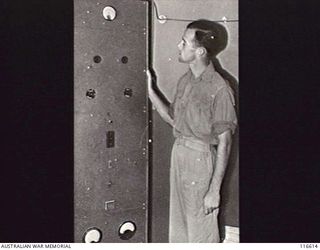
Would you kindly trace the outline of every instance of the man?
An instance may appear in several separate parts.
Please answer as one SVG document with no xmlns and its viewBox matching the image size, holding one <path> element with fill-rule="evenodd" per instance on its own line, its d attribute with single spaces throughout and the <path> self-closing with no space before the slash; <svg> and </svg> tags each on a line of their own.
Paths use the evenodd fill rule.
<svg viewBox="0 0 320 250">
<path fill-rule="evenodd" d="M 215 70 L 211 60 L 224 48 L 222 44 L 226 38 L 221 25 L 207 20 L 197 20 L 188 25 L 183 35 L 182 40 L 178 45 L 180 62 L 189 64 L 189 71 L 181 77 L 178 83 L 173 103 L 168 107 L 153 89 L 150 72 L 148 72 L 148 85 L 149 97 L 163 119 L 172 125 L 176 139 L 172 150 L 170 176 L 170 207 L 169 242 L 220 242 L 218 223 L 217 219 L 220 201 L 220 190 L 228 160 L 232 139 L 237 123 L 236 113 L 234 107 L 234 99 L 232 91 L 226 82 Z"/>
</svg>

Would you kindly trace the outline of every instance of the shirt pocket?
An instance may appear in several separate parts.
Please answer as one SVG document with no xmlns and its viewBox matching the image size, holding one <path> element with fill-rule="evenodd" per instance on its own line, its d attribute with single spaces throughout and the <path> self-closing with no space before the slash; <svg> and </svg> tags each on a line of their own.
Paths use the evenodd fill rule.
<svg viewBox="0 0 320 250">
<path fill-rule="evenodd" d="M 189 124 L 191 124 L 192 129 L 202 134 L 210 134 L 211 129 L 210 122 L 210 104 L 205 99 L 201 100 L 197 99 L 199 100 L 195 100 L 190 103 L 190 112 L 187 117 L 191 120 Z"/>
</svg>

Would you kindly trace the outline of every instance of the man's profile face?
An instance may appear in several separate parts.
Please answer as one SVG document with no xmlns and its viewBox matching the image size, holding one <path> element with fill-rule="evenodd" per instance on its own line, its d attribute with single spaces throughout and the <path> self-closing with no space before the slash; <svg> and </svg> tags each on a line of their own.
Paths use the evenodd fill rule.
<svg viewBox="0 0 320 250">
<path fill-rule="evenodd" d="M 186 63 L 191 63 L 195 60 L 196 56 L 196 49 L 197 49 L 194 42 L 195 30 L 193 29 L 186 29 L 183 34 L 182 39 L 178 45 L 179 51 L 179 62 Z"/>
</svg>

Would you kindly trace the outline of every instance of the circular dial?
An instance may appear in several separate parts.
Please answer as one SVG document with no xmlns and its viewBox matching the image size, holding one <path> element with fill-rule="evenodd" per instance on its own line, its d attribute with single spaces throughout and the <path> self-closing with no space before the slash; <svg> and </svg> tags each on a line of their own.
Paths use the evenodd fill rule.
<svg viewBox="0 0 320 250">
<path fill-rule="evenodd" d="M 117 14 L 115 9 L 113 7 L 109 6 L 108 6 L 104 8 L 103 11 L 103 15 L 105 19 L 109 21 L 113 21 L 116 17 Z"/>
<path fill-rule="evenodd" d="M 128 240 L 133 237 L 136 231 L 136 226 L 133 222 L 129 221 L 126 221 L 120 226 L 119 231 L 119 235 L 122 240 Z"/>
<path fill-rule="evenodd" d="M 91 228 L 87 230 L 84 235 L 83 241 L 86 243 L 97 243 L 101 241 L 102 236 L 102 232 L 97 228 Z"/>
</svg>

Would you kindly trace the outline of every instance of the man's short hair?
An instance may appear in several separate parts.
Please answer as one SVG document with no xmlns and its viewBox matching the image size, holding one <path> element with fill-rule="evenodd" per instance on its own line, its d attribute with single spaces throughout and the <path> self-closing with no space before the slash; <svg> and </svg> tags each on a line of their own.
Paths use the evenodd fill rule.
<svg viewBox="0 0 320 250">
<path fill-rule="evenodd" d="M 209 58 L 213 58 L 223 50 L 225 49 L 227 45 L 228 35 L 226 29 L 221 25 L 216 22 L 211 21 L 203 19 L 202 19 L 189 23 L 186 28 L 188 29 L 192 29 L 196 30 L 195 33 L 195 42 L 196 46 L 203 47 L 207 50 L 208 56 Z"/>
</svg>

